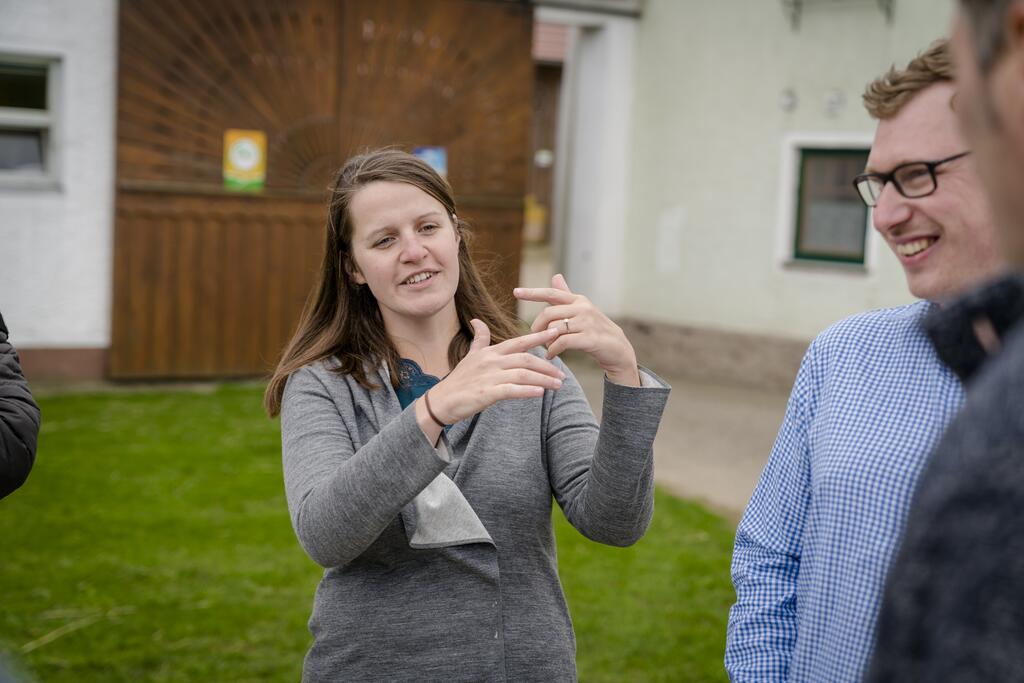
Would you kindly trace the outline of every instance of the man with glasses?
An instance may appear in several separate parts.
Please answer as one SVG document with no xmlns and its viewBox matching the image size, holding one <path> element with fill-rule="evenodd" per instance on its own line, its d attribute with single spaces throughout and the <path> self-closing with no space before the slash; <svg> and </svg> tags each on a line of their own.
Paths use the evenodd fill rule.
<svg viewBox="0 0 1024 683">
<path fill-rule="evenodd" d="M 940 357 L 966 382 L 967 396 L 962 412 L 954 419 L 929 461 L 907 520 L 905 537 L 890 574 L 878 626 L 878 643 L 868 681 L 1024 681 L 1024 0 L 960 0 L 953 35 L 953 52 L 956 60 L 957 112 L 993 206 L 1001 254 L 1013 271 L 954 301 L 929 320 L 926 327 Z"/>
<path fill-rule="evenodd" d="M 941 41 L 910 62 L 904 71 L 892 70 L 869 85 L 863 99 L 870 114 L 879 121 L 865 172 L 853 184 L 872 211 L 872 223 L 903 267 L 911 293 L 922 300 L 909 306 L 861 314 L 832 325 L 811 344 L 803 361 L 773 450 L 737 531 L 731 572 L 738 600 L 730 612 L 725 662 L 732 681 L 860 681 L 870 655 L 884 580 L 903 527 L 919 471 L 949 420 L 959 408 L 964 394 L 958 378 L 939 361 L 921 326 L 922 319 L 944 302 L 998 270 L 992 223 L 970 151 L 957 130 L 948 46 Z"/>
</svg>

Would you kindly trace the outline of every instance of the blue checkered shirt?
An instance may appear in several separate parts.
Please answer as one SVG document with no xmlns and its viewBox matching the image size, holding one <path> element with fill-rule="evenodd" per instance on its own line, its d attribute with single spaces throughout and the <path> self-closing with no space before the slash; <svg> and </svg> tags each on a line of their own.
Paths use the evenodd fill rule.
<svg viewBox="0 0 1024 683">
<path fill-rule="evenodd" d="M 737 531 L 731 572 L 738 600 L 730 611 L 725 662 L 731 681 L 797 681 L 837 683 L 860 681 L 873 647 L 874 631 L 886 574 L 903 529 L 915 484 L 926 458 L 963 400 L 963 388 L 953 373 L 941 363 L 919 323 L 935 304 L 921 302 L 904 307 L 870 312 L 843 320 L 822 333 L 810 346 L 801 365 L 776 442 Z"/>
</svg>

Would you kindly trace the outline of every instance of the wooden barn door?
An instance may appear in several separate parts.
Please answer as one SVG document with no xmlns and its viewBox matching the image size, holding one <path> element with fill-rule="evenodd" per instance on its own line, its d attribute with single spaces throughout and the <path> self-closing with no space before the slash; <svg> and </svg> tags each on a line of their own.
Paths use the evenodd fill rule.
<svg viewBox="0 0 1024 683">
<path fill-rule="evenodd" d="M 463 215 L 476 226 L 478 254 L 494 259 L 496 291 L 505 300 L 517 280 L 531 95 L 530 9 L 526 2 L 490 0 L 179 0 L 172 3 L 120 0 L 118 165 L 111 376 L 118 379 L 250 376 L 268 373 L 294 327 L 320 261 L 327 194 L 333 171 L 352 153 L 383 145 L 443 147 L 447 153 L 449 175 Z M 266 187 L 257 194 L 229 192 L 222 185 L 223 136 L 226 129 L 262 130 L 268 141 Z"/>
</svg>

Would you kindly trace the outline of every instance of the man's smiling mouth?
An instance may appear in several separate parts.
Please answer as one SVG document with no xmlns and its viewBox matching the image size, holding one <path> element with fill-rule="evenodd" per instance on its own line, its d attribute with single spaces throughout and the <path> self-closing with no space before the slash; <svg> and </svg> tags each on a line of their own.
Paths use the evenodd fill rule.
<svg viewBox="0 0 1024 683">
<path fill-rule="evenodd" d="M 926 237 L 902 244 L 896 245 L 895 250 L 898 255 L 906 257 L 912 257 L 926 250 L 939 240 L 935 237 Z"/>
</svg>

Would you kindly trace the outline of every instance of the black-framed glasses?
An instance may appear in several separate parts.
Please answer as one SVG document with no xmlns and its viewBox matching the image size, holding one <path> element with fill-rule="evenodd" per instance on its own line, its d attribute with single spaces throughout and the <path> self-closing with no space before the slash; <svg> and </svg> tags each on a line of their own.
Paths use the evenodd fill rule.
<svg viewBox="0 0 1024 683">
<path fill-rule="evenodd" d="M 886 183 L 891 182 L 901 196 L 912 199 L 924 197 L 933 194 L 937 188 L 937 180 L 936 169 L 940 166 L 968 155 L 970 150 L 936 161 L 920 161 L 901 164 L 888 173 L 865 173 L 854 177 L 853 184 L 861 198 L 868 207 L 876 206 Z"/>
</svg>

